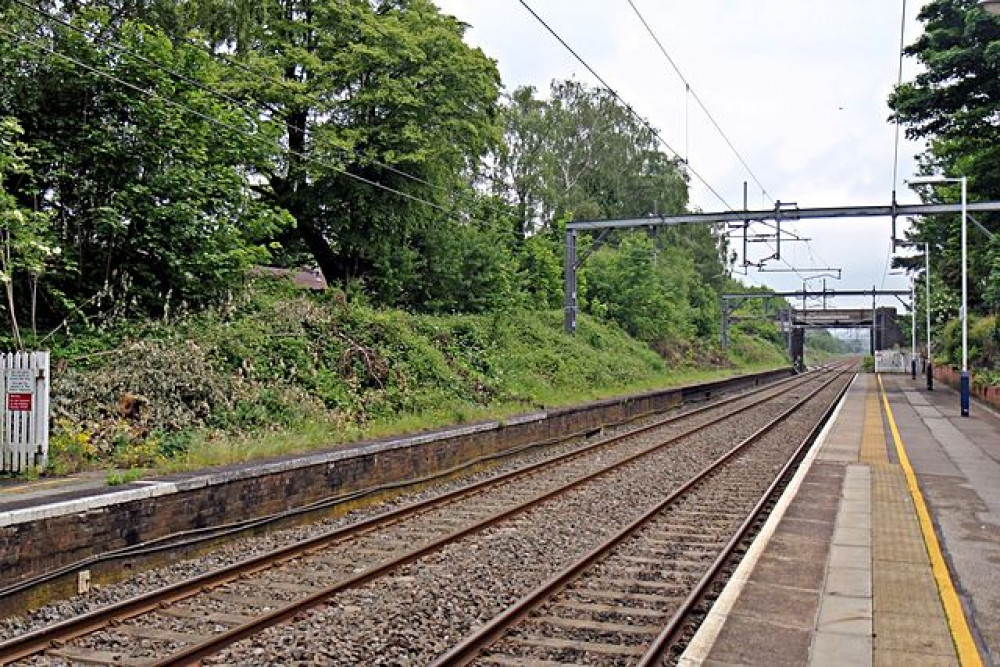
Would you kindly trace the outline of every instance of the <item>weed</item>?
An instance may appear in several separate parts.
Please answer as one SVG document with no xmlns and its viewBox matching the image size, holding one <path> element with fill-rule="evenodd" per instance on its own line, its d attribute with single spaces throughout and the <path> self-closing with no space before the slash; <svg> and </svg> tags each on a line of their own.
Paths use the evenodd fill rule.
<svg viewBox="0 0 1000 667">
<path fill-rule="evenodd" d="M 57 475 L 64 475 L 80 471 L 92 465 L 97 459 L 99 452 L 97 447 L 93 441 L 92 432 L 85 427 L 66 419 L 57 419 L 54 424 L 53 432 L 50 437 L 48 464 L 49 471 Z"/>
<path fill-rule="evenodd" d="M 311 294 L 278 285 L 255 283 L 227 308 L 115 334 L 106 332 L 92 342 L 73 340 L 73 349 L 87 355 L 77 363 L 70 360 L 53 373 L 53 412 L 70 416 L 53 428 L 54 471 L 69 472 L 88 467 L 188 469 L 300 452 L 354 440 L 496 418 L 533 410 L 539 405 L 556 406 L 721 377 L 738 370 L 756 370 L 787 365 L 780 351 L 768 341 L 736 330 L 728 359 L 709 341 L 662 342 L 662 356 L 616 327 L 581 314 L 576 337 L 563 333 L 561 311 L 513 311 L 503 314 L 430 316 L 374 308 L 362 302 Z"/>
<path fill-rule="evenodd" d="M 123 471 L 119 470 L 108 471 L 106 475 L 106 484 L 109 486 L 118 486 L 130 483 L 139 480 L 144 476 L 146 471 L 140 468 L 132 468 Z"/>
</svg>

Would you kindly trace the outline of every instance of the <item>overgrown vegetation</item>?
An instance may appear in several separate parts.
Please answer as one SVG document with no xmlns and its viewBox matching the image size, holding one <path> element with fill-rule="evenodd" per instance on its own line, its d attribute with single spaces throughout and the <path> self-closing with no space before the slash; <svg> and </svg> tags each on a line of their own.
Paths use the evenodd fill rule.
<svg viewBox="0 0 1000 667">
<path fill-rule="evenodd" d="M 494 61 L 463 41 L 465 26 L 427 0 L 268 0 L 252 4 L 199 0 L 188 2 L 14 3 L 0 3 L 0 143 L 0 279 L 7 290 L 1 307 L 10 327 L 5 346 L 52 348 L 56 361 L 53 390 L 55 468 L 61 473 L 101 464 L 128 471 L 185 460 L 211 462 L 395 429 L 421 427 L 693 378 L 698 364 L 718 369 L 780 364 L 780 335 L 766 322 L 743 324 L 732 333 L 732 358 L 719 351 L 719 294 L 730 286 L 723 233 L 707 226 L 580 236 L 580 332 L 570 339 L 561 330 L 563 240 L 567 221 L 682 212 L 688 207 L 687 177 L 680 161 L 663 152 L 651 129 L 604 92 L 574 81 L 554 81 L 546 95 L 527 87 L 504 93 Z M 331 289 L 311 296 L 279 283 L 245 283 L 260 264 L 287 269 L 317 268 Z"/>
<path fill-rule="evenodd" d="M 413 315 L 346 301 L 340 291 L 311 295 L 283 280 L 261 279 L 231 303 L 170 323 L 157 323 L 122 329 L 101 338 L 68 339 L 54 367 L 53 404 L 57 427 L 51 451 L 58 473 L 105 464 L 121 469 L 212 464 L 340 442 L 396 430 L 409 430 L 531 410 L 750 369 L 777 367 L 784 361 L 775 348 L 737 333 L 732 359 L 714 358 L 711 346 L 693 346 L 671 363 L 617 327 L 583 316 L 577 336 L 563 334 L 560 311 L 517 311 L 479 315 Z M 106 351 L 75 353 L 99 343 L 109 345 Z"/>
<path fill-rule="evenodd" d="M 975 0 L 934 0 L 923 6 L 919 16 L 925 31 L 905 52 L 924 66 L 913 82 L 902 85 L 890 99 L 890 105 L 907 130 L 908 137 L 926 140 L 928 149 L 921 157 L 921 173 L 968 177 L 969 201 L 1000 199 L 1000 124 L 996 121 L 1000 110 L 1000 20 L 978 6 Z M 918 244 L 929 243 L 931 254 L 931 276 L 920 275 L 917 312 L 924 312 L 924 281 L 931 280 L 931 308 L 934 339 L 940 343 L 933 352 L 940 363 L 957 363 L 955 335 L 961 294 L 961 216 L 929 216 L 916 221 L 909 238 Z M 985 212 L 974 217 L 995 236 L 991 239 L 970 223 L 969 228 L 969 272 L 970 356 L 975 377 L 983 381 L 1000 377 L 1000 359 L 995 352 L 995 323 L 1000 304 L 1000 242 L 995 235 L 1000 229 L 1000 215 Z M 958 183 L 923 188 L 922 197 L 927 202 L 958 202 L 961 194 Z M 921 272 L 925 259 L 921 256 L 897 260 L 895 264 Z"/>
<path fill-rule="evenodd" d="M 973 376 L 973 381 L 982 385 L 1000 385 L 1000 329 L 997 325 L 998 319 L 994 314 L 990 316 L 970 318 L 968 335 L 969 357 L 970 368 L 977 369 Z M 943 328 L 940 357 L 943 362 L 957 367 L 961 366 L 962 357 L 961 336 L 961 324 L 959 320 L 952 320 Z"/>
</svg>

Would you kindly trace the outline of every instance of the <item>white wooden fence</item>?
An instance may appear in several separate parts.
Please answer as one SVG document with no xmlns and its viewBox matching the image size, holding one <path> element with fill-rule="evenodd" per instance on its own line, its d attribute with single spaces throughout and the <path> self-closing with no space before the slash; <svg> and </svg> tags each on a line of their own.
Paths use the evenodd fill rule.
<svg viewBox="0 0 1000 667">
<path fill-rule="evenodd" d="M 35 466 L 43 466 L 47 463 L 49 432 L 49 352 L 15 352 L 11 353 L 0 353 L 0 372 L 3 384 L 3 419 L 0 425 L 0 472 L 20 472 Z"/>
<path fill-rule="evenodd" d="M 912 358 L 910 353 L 897 350 L 885 350 L 883 351 L 877 351 L 875 355 L 875 371 L 881 373 L 910 373 L 911 369 L 910 363 Z"/>
</svg>

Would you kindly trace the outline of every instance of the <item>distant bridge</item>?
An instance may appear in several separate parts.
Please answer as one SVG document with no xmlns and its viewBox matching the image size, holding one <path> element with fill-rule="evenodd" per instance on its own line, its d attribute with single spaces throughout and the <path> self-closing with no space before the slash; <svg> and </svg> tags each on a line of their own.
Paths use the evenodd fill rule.
<svg viewBox="0 0 1000 667">
<path fill-rule="evenodd" d="M 808 328 L 853 328 L 870 327 L 875 319 L 875 311 L 868 309 L 790 309 L 790 319 L 792 326 L 800 326 Z M 894 315 L 896 309 L 891 309 Z"/>
<path fill-rule="evenodd" d="M 878 296 L 910 296 L 910 291 L 888 290 L 873 290 L 849 290 L 812 292 L 806 291 L 761 293 L 757 292 L 726 294 L 722 295 L 722 318 L 721 341 L 724 348 L 729 345 L 729 331 L 732 323 L 752 320 L 769 319 L 778 323 L 787 343 L 789 355 L 796 366 L 802 366 L 804 358 L 805 329 L 845 328 L 866 329 L 870 330 L 870 348 L 872 356 L 878 350 L 891 349 L 898 345 L 904 345 L 907 341 L 897 321 L 897 310 L 893 307 L 877 307 L 874 300 Z M 873 308 L 824 308 L 809 309 L 787 306 L 768 313 L 753 315 L 736 315 L 733 311 L 745 300 L 768 300 L 774 298 L 821 297 L 825 300 L 834 296 L 872 296 Z M 899 300 L 909 310 L 913 305 Z"/>
</svg>

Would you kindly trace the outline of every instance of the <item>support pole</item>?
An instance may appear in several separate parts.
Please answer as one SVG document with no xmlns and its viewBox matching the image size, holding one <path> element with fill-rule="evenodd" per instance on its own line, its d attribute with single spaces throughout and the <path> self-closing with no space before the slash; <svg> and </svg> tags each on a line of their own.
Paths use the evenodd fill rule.
<svg viewBox="0 0 1000 667">
<path fill-rule="evenodd" d="M 967 241 L 967 176 L 962 176 L 961 181 L 961 192 L 962 212 L 961 229 L 962 283 L 962 368 L 960 386 L 961 390 L 960 403 L 962 417 L 968 417 L 970 412 L 970 377 L 968 365 L 968 322 L 969 318 L 968 305 L 968 264 Z"/>
<path fill-rule="evenodd" d="M 576 328 L 577 302 L 577 254 L 576 250 L 577 236 L 576 230 L 567 229 L 565 239 L 564 295 L 564 320 L 566 333 L 575 334 Z"/>
<path fill-rule="evenodd" d="M 730 306 L 727 300 L 723 300 L 722 305 L 722 315 L 721 338 L 721 345 L 723 350 L 727 350 L 729 346 L 729 324 Z"/>
<path fill-rule="evenodd" d="M 872 321 L 870 337 L 870 349 L 871 355 L 874 360 L 876 349 L 876 343 L 875 339 L 876 333 L 876 301 L 875 288 L 873 285 L 872 292 Z"/>
<path fill-rule="evenodd" d="M 911 379 L 916 381 L 916 352 L 917 344 L 916 313 L 915 290 L 915 277 L 911 274 L 911 352 Z"/>
<path fill-rule="evenodd" d="M 934 378 L 933 376 L 932 349 L 931 309 L 930 290 L 930 269 L 929 242 L 924 242 L 925 256 L 925 300 L 926 322 L 926 386 L 929 391 L 933 390 Z"/>
<path fill-rule="evenodd" d="M 744 219 L 743 228 L 743 266 L 746 267 L 749 265 L 748 254 L 748 233 L 749 221 Z M 743 207 L 744 211 L 748 210 L 748 186 L 747 181 L 743 181 Z"/>
</svg>

